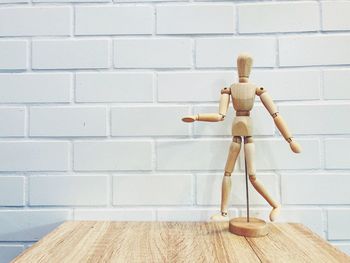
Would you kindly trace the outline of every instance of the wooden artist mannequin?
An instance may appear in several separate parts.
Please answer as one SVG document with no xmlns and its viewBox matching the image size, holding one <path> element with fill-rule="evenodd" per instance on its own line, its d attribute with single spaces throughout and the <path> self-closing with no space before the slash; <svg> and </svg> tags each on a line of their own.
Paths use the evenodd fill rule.
<svg viewBox="0 0 350 263">
<path fill-rule="evenodd" d="M 275 220 L 279 213 L 280 206 L 269 194 L 260 181 L 256 178 L 256 174 L 254 162 L 254 157 L 255 147 L 252 136 L 252 121 L 250 116 L 250 112 L 253 107 L 256 95 L 258 95 L 263 104 L 273 118 L 275 124 L 285 139 L 289 143 L 291 150 L 295 153 L 301 153 L 301 148 L 297 142 L 293 138 L 286 124 L 281 116 L 278 112 L 276 107 L 270 96 L 263 87 L 259 87 L 249 82 L 249 77 L 252 65 L 252 58 L 246 54 L 240 54 L 237 60 L 237 64 L 239 79 L 239 83 L 232 84 L 229 88 L 225 88 L 221 90 L 219 109 L 218 113 L 199 114 L 191 116 L 187 116 L 182 119 L 185 122 L 203 121 L 212 122 L 223 121 L 228 109 L 231 96 L 233 104 L 233 107 L 236 112 L 232 127 L 232 132 L 233 140 L 230 146 L 228 155 L 222 184 L 221 203 L 221 213 L 211 216 L 214 221 L 228 220 L 228 205 L 231 188 L 231 173 L 233 172 L 236 161 L 239 154 L 243 136 L 244 148 L 244 152 L 246 163 L 246 167 L 250 182 L 256 190 L 269 204 L 272 208 L 269 216 L 271 221 Z"/>
</svg>

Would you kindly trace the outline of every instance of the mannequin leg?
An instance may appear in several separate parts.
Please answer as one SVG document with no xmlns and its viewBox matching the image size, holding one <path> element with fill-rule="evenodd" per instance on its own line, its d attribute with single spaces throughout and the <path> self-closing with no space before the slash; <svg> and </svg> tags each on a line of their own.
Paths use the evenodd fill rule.
<svg viewBox="0 0 350 263">
<path fill-rule="evenodd" d="M 225 171 L 222 183 L 221 200 L 221 213 L 216 215 L 214 215 L 210 218 L 213 220 L 218 221 L 224 220 L 228 220 L 228 208 L 229 200 L 231 189 L 231 175 L 234 169 L 235 164 L 241 147 L 241 141 L 242 141 L 240 136 L 235 136 L 230 146 L 225 168 Z"/>
<path fill-rule="evenodd" d="M 280 205 L 269 195 L 267 191 L 261 183 L 261 182 L 257 180 L 256 176 L 256 172 L 254 163 L 255 145 L 254 145 L 252 137 L 245 137 L 244 140 L 244 147 L 245 155 L 247 166 L 247 170 L 249 177 L 250 181 L 256 190 L 270 205 L 273 209 L 270 213 L 270 220 L 273 221 L 277 218 L 280 209 Z"/>
</svg>

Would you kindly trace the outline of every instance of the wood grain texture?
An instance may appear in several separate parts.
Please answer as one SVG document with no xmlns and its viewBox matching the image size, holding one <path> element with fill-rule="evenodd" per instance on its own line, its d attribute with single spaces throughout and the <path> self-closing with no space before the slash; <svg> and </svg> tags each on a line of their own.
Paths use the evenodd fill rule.
<svg viewBox="0 0 350 263">
<path fill-rule="evenodd" d="M 228 230 L 228 222 L 192 223 L 162 222 L 137 222 L 71 221 L 63 224 L 42 239 L 13 260 L 13 262 L 71 262 L 182 262 L 350 262 L 350 258 L 327 243 L 304 227 L 298 224 L 269 224 L 270 233 L 266 236 L 261 238 L 247 238 L 231 234 Z"/>
</svg>

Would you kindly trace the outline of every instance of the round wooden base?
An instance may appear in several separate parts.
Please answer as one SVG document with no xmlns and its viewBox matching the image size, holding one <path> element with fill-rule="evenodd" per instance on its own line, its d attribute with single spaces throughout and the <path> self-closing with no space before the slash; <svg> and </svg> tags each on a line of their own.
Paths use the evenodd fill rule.
<svg viewBox="0 0 350 263">
<path fill-rule="evenodd" d="M 229 231 L 234 234 L 242 236 L 251 237 L 260 237 L 264 236 L 268 234 L 268 227 L 267 223 L 263 220 L 256 218 L 254 218 L 250 217 L 250 221 L 248 223 L 246 217 L 239 217 L 233 219 L 229 221 Z"/>
</svg>

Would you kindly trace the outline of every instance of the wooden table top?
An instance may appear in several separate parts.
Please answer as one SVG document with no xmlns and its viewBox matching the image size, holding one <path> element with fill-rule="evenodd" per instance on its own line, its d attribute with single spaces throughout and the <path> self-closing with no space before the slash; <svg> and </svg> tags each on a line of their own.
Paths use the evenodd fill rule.
<svg viewBox="0 0 350 263">
<path fill-rule="evenodd" d="M 121 262 L 125 263 L 132 262 L 232 262 L 321 262 L 350 262 L 350 258 L 300 224 L 285 223 L 269 224 L 269 234 L 261 238 L 247 238 L 231 234 L 228 230 L 228 223 L 200 222 L 193 223 L 181 222 L 122 222 L 100 221 L 69 221 L 64 223 L 31 247 L 15 258 L 13 262 L 48 262 L 52 263 L 61 262 Z"/>
</svg>

